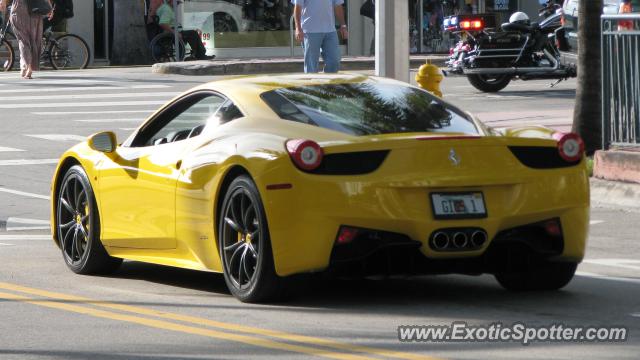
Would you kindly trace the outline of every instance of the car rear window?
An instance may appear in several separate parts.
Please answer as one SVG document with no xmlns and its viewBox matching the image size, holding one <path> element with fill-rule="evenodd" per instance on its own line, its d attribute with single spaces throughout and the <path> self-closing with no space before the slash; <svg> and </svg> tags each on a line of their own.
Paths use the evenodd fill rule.
<svg viewBox="0 0 640 360">
<path fill-rule="evenodd" d="M 479 131 L 470 117 L 436 97 L 423 90 L 405 85 L 367 82 L 367 83 L 331 84 L 278 89 L 263 93 L 260 97 L 283 119 L 320 127 L 358 136 L 415 132 L 448 132 L 478 134 Z"/>
</svg>

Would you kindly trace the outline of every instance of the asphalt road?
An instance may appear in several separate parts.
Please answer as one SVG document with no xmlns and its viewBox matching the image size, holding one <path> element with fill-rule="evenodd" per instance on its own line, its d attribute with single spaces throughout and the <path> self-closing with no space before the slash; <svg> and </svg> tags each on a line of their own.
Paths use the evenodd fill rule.
<svg viewBox="0 0 640 360">
<path fill-rule="evenodd" d="M 244 359 L 252 357 L 271 359 L 296 359 L 310 357 L 427 359 L 432 358 L 485 359 L 564 359 L 587 358 L 637 359 L 640 352 L 640 266 L 638 235 L 640 214 L 617 208 L 593 208 L 587 256 L 574 280 L 561 292 L 512 294 L 501 289 L 492 277 L 442 276 L 363 280 L 359 281 L 310 279 L 298 288 L 299 295 L 282 304 L 244 305 L 230 296 L 220 275 L 128 262 L 116 273 L 107 277 L 76 276 L 67 269 L 47 230 L 49 213 L 47 197 L 55 161 L 64 150 L 87 135 L 100 130 L 115 130 L 121 140 L 155 108 L 176 94 L 208 79 L 188 77 L 151 75 L 148 68 L 38 73 L 33 81 L 20 81 L 16 73 L 0 74 L 0 306 L 0 359 Z M 447 99 L 472 112 L 495 127 L 522 124 L 544 124 L 562 129 L 569 127 L 576 82 L 566 82 L 550 90 L 547 82 L 515 83 L 499 94 L 481 94 L 469 86 L 464 78 L 447 78 L 442 86 Z M 542 342 L 524 346 L 517 342 L 471 342 L 465 343 L 399 342 L 397 329 L 399 325 L 448 325 L 458 320 L 477 325 L 524 323 L 530 326 L 546 326 L 561 323 L 570 326 L 626 326 L 630 339 L 621 343 L 576 343 Z"/>
</svg>

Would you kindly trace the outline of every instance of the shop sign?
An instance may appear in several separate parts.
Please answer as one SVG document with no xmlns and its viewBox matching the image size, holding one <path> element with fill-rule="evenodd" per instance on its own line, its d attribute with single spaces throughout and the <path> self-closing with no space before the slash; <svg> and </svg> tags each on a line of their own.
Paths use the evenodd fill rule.
<svg viewBox="0 0 640 360">
<path fill-rule="evenodd" d="M 494 10 L 509 10 L 509 0 L 494 0 Z"/>
</svg>

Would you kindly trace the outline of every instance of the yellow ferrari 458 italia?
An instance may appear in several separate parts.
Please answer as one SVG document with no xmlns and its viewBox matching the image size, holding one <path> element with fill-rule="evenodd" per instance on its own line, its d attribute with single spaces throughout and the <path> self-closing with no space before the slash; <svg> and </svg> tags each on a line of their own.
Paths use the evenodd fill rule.
<svg viewBox="0 0 640 360">
<path fill-rule="evenodd" d="M 589 188 L 582 141 L 577 135 L 557 133 L 547 128 L 533 127 L 497 131 L 483 125 L 471 115 L 421 89 L 393 80 L 346 73 L 239 77 L 211 82 L 182 94 L 159 109 L 119 145 L 113 132 L 98 133 L 63 153 L 52 182 L 52 233 L 68 267 L 79 274 L 112 272 L 124 259 L 222 273 L 232 295 L 245 302 L 267 301 L 279 295 L 289 275 L 325 271 L 357 276 L 392 273 L 492 273 L 501 285 L 510 290 L 559 289 L 569 282 L 584 254 L 589 222 Z"/>
</svg>

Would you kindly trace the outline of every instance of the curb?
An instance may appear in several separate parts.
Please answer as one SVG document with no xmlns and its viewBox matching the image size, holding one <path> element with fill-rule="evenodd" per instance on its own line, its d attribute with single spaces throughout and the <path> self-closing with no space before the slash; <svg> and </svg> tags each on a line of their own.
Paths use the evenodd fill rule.
<svg viewBox="0 0 640 360">
<path fill-rule="evenodd" d="M 596 151 L 594 158 L 594 176 L 600 179 L 615 181 L 620 181 L 640 184 L 640 152 L 616 149 L 604 151 Z"/>
<path fill-rule="evenodd" d="M 603 180 L 591 177 L 590 179 L 591 197 L 592 206 L 600 206 L 622 208 L 633 211 L 640 211 L 640 184 L 612 181 Z"/>
<path fill-rule="evenodd" d="M 303 71 L 303 59 L 299 58 L 280 59 L 253 60 L 242 59 L 218 61 L 196 61 L 164 63 L 158 63 L 153 65 L 151 71 L 156 74 L 174 74 L 179 75 L 202 76 L 240 75 L 247 74 L 292 73 L 298 73 Z M 373 70 L 375 67 L 375 59 L 366 57 L 368 58 L 344 58 L 341 62 L 341 71 L 352 71 Z M 429 61 L 433 64 L 439 67 L 443 67 L 448 56 L 421 56 L 410 58 L 410 68 L 415 69 Z"/>
</svg>

